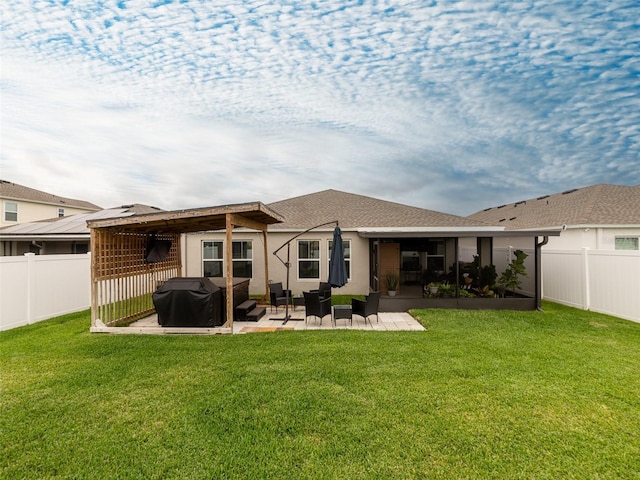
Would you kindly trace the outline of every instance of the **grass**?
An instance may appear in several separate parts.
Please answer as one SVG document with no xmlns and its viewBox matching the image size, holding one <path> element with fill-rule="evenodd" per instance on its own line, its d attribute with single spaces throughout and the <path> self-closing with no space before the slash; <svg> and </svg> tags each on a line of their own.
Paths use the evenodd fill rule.
<svg viewBox="0 0 640 480">
<path fill-rule="evenodd" d="M 310 331 L 221 336 L 138 336 L 89 334 L 89 312 L 79 313 L 0 333 L 0 415 L 0 478 L 312 478 L 316 479 L 353 478 L 640 478 L 640 324 L 547 303 L 543 312 L 424 310 L 414 312 L 427 329 L 423 332 Z"/>
</svg>

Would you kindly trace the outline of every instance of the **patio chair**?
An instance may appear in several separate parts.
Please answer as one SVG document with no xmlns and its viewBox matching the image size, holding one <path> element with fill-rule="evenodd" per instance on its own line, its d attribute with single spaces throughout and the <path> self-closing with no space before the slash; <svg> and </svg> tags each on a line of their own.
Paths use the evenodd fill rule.
<svg viewBox="0 0 640 480">
<path fill-rule="evenodd" d="M 319 293 L 321 299 L 324 299 L 331 298 L 332 293 L 330 284 L 325 282 L 320 282 L 319 284 L 319 288 L 316 290 L 311 290 L 311 292 L 315 293 Z"/>
<path fill-rule="evenodd" d="M 285 306 L 287 302 L 287 297 L 291 300 L 291 292 L 289 291 L 287 296 L 287 291 L 283 289 L 282 282 L 275 283 L 269 283 L 270 297 L 270 305 L 272 311 L 274 306 L 276 307 L 276 313 L 279 306 Z"/>
<path fill-rule="evenodd" d="M 366 296 L 366 300 L 361 300 L 356 298 L 352 298 L 352 315 L 356 314 L 362 316 L 365 321 L 365 325 L 369 316 L 375 315 L 377 322 L 379 321 L 378 314 L 379 303 L 381 292 L 373 292 Z M 371 322 L 370 318 L 369 320 L 370 324 Z"/>
<path fill-rule="evenodd" d="M 305 324 L 309 316 L 314 316 L 320 318 L 320 324 L 322 324 L 323 317 L 331 314 L 331 298 L 321 299 L 319 292 L 303 292 L 305 307 Z"/>
</svg>

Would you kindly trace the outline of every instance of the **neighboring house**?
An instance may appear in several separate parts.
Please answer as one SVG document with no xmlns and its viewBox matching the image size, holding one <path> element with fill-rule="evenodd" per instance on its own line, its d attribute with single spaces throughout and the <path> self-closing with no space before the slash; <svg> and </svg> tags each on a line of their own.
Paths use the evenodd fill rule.
<svg viewBox="0 0 640 480">
<path fill-rule="evenodd" d="M 508 230 L 562 228 L 560 237 L 550 238 L 544 249 L 575 249 L 586 248 L 600 250 L 623 250 L 640 251 L 640 185 L 632 186 L 620 186 L 604 184 L 596 185 L 571 190 L 490 208 L 475 213 L 466 218 L 498 225 L 502 225 Z"/>
<path fill-rule="evenodd" d="M 558 237 L 550 238 L 542 250 L 542 265 L 544 298 L 576 307 L 614 315 L 640 322 L 640 186 L 618 186 L 604 183 L 485 209 L 475 213 L 467 218 L 505 226 L 509 232 L 520 232 L 532 229 L 562 229 Z M 502 240 L 497 246 L 504 248 L 519 248 L 518 242 Z"/>
<path fill-rule="evenodd" d="M 139 204 L 136 204 L 107 209 L 38 221 L 26 222 L 6 227 L 0 229 L 0 256 L 11 256 L 22 255 L 29 252 L 41 255 L 66 254 L 80 254 L 90 252 L 90 232 L 87 226 L 87 221 L 119 217 L 125 217 L 139 214 L 154 213 L 162 210 L 157 208 Z"/>
<path fill-rule="evenodd" d="M 266 205 L 285 219 L 283 223 L 270 226 L 268 232 L 268 251 L 273 252 L 293 237 L 316 225 L 337 221 L 342 231 L 349 281 L 344 287 L 334 290 L 338 294 L 365 294 L 372 290 L 380 290 L 386 296 L 385 276 L 392 271 L 400 277 L 399 296 L 421 298 L 424 282 L 440 280 L 458 281 L 463 268 L 472 262 L 474 255 L 480 256 L 482 265 L 493 264 L 493 239 L 507 234 L 503 226 L 495 226 L 476 220 L 335 190 L 326 190 L 273 203 Z M 290 272 L 290 288 L 294 296 L 318 287 L 318 283 L 327 279 L 334 224 L 306 232 L 291 242 L 289 254 Z M 270 281 L 286 283 L 286 267 L 274 256 L 264 260 L 261 234 L 248 230 L 235 230 L 233 236 L 233 266 L 234 276 L 251 278 L 250 294 L 264 294 L 263 263 L 268 260 Z M 183 263 L 187 276 L 222 276 L 225 268 L 224 232 L 203 232 L 186 236 Z M 511 233 L 507 235 L 521 237 L 531 249 L 535 249 L 537 235 L 534 231 Z M 280 258 L 287 259 L 287 247 L 279 251 Z"/>
<path fill-rule="evenodd" d="M 62 197 L 17 184 L 4 180 L 0 180 L 0 199 L 2 203 L 2 216 L 0 220 L 0 227 L 41 220 L 62 217 L 80 213 L 95 212 L 102 208 L 86 201 Z"/>
</svg>

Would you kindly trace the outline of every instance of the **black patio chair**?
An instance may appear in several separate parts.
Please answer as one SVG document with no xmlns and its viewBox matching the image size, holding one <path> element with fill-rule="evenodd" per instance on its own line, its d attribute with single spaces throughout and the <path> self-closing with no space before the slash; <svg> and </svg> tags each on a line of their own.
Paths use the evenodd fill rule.
<svg viewBox="0 0 640 480">
<path fill-rule="evenodd" d="M 303 292 L 305 307 L 305 324 L 309 316 L 314 316 L 320 318 L 320 324 L 322 324 L 323 317 L 331 314 L 331 298 L 321 299 L 319 292 Z"/>
<path fill-rule="evenodd" d="M 279 306 L 285 306 L 287 302 L 287 291 L 283 289 L 281 281 L 276 283 L 269 283 L 270 297 L 270 305 L 272 311 L 274 306 L 276 307 L 276 313 Z M 288 295 L 289 301 L 291 301 L 291 293 L 289 290 Z"/>
<path fill-rule="evenodd" d="M 330 284 L 326 282 L 320 282 L 319 284 L 319 288 L 316 290 L 311 290 L 312 293 L 319 293 L 321 299 L 324 299 L 331 298 L 332 293 Z"/>
<path fill-rule="evenodd" d="M 366 296 L 366 300 L 361 300 L 356 298 L 352 298 L 352 315 L 356 314 L 361 316 L 365 319 L 365 324 L 369 316 L 375 315 L 377 322 L 379 321 L 378 314 L 379 303 L 381 292 L 373 292 Z M 370 324 L 371 322 L 370 318 L 369 320 Z"/>
</svg>

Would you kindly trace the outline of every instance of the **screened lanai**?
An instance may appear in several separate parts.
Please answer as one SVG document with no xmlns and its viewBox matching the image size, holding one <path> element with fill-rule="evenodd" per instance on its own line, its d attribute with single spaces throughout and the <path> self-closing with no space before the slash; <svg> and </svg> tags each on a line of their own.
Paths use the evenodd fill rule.
<svg viewBox="0 0 640 480">
<path fill-rule="evenodd" d="M 91 332 L 138 333 L 135 329 L 119 327 L 153 314 L 155 310 L 151 297 L 156 288 L 170 278 L 182 276 L 181 234 L 205 231 L 226 230 L 226 258 L 232 258 L 232 233 L 234 228 L 241 227 L 262 232 L 265 254 L 263 258 L 267 259 L 267 225 L 283 222 L 283 218 L 260 202 L 163 212 L 109 219 L 91 221 L 87 223 L 91 233 Z M 220 328 L 168 328 L 144 329 L 146 333 L 233 333 L 233 272 L 231 262 L 227 262 L 225 271 L 226 289 L 226 320 Z M 265 279 L 269 278 L 267 260 L 264 261 Z M 268 282 L 264 288 L 268 292 Z"/>
</svg>

